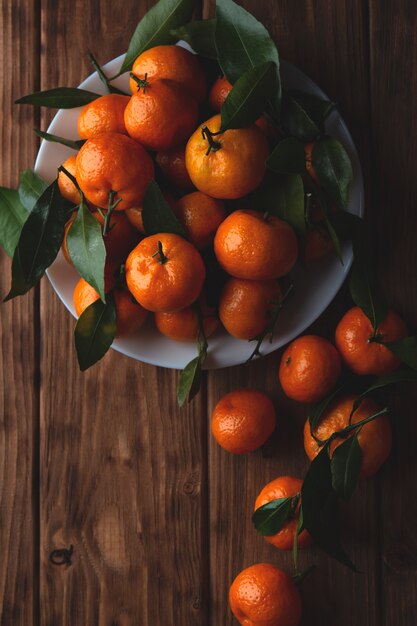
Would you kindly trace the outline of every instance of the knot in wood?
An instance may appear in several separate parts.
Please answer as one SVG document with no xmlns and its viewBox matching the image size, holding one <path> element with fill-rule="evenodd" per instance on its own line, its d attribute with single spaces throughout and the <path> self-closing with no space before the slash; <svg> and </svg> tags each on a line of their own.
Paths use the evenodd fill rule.
<svg viewBox="0 0 417 626">
<path fill-rule="evenodd" d="M 51 552 L 49 556 L 49 561 L 53 564 L 58 566 L 65 565 L 72 565 L 72 556 L 74 548 L 73 545 L 70 545 L 69 548 L 64 548 L 56 549 Z"/>
</svg>

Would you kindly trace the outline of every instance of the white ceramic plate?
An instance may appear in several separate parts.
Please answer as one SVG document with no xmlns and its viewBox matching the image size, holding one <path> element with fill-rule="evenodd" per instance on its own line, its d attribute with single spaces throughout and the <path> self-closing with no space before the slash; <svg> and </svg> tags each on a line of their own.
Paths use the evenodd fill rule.
<svg viewBox="0 0 417 626">
<path fill-rule="evenodd" d="M 337 258 L 326 259 L 307 270 L 297 266 L 291 273 L 295 288 L 294 294 L 283 309 L 272 343 L 265 341 L 261 352 L 266 355 L 287 343 L 305 330 L 326 308 L 335 296 L 345 279 L 352 261 L 352 251 L 348 244 L 343 249 L 343 266 Z M 160 366 L 181 369 L 196 355 L 195 344 L 174 342 L 160 334 L 150 320 L 135 336 L 116 340 L 113 344 L 114 349 L 134 359 Z M 205 366 L 209 369 L 231 366 L 245 362 L 253 350 L 254 344 L 232 338 L 220 327 L 209 340 L 209 351 Z M 333 111 L 327 120 L 326 127 L 327 133 L 338 138 L 346 148 L 353 163 L 354 179 L 349 206 L 349 212 L 363 216 L 363 179 L 357 151 L 345 123 L 337 111 Z M 61 252 L 47 273 L 54 289 L 68 310 L 75 316 L 73 301 L 73 291 L 79 275 L 68 265 Z M 50 183 L 55 178 L 57 167 L 74 151 L 59 144 L 43 141 L 35 163 L 35 171 Z M 299 70 L 287 63 L 282 63 L 282 76 L 284 85 L 289 89 L 298 89 L 325 98 L 325 93 Z M 77 139 L 77 121 L 79 109 L 59 110 L 48 128 L 48 132 L 71 139 Z M 95 72 L 81 83 L 80 87 L 99 93 L 105 93 L 105 89 Z M 116 75 L 125 56 L 121 55 L 103 67 L 109 75 Z M 128 73 L 117 79 L 114 84 L 128 92 Z"/>
</svg>

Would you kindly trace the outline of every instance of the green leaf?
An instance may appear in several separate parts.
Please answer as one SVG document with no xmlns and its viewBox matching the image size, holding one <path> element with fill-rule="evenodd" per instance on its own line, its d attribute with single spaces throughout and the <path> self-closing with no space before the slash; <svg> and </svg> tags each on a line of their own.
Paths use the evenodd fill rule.
<svg viewBox="0 0 417 626">
<path fill-rule="evenodd" d="M 284 94 L 282 104 L 282 123 L 287 129 L 290 135 L 299 139 L 304 142 L 310 142 L 317 138 L 321 132 L 319 128 L 297 100 L 288 94 Z"/>
<path fill-rule="evenodd" d="M 267 62 L 259 66 L 250 69 L 236 81 L 233 87 L 221 108 L 221 130 L 240 128 L 247 126 L 255 122 L 265 109 L 269 100 L 273 97 L 275 90 L 275 83 L 276 71 L 274 63 Z"/>
<path fill-rule="evenodd" d="M 286 497 L 273 500 L 258 508 L 252 515 L 252 521 L 257 531 L 264 536 L 270 536 L 274 535 L 280 531 L 294 510 L 293 503 L 293 497 Z"/>
<path fill-rule="evenodd" d="M 166 201 L 162 193 L 158 184 L 152 179 L 147 188 L 142 205 L 142 216 L 144 228 L 147 235 L 157 234 L 162 232 L 175 234 L 186 237 L 186 232 L 183 226 L 179 221 Z"/>
<path fill-rule="evenodd" d="M 376 378 L 372 384 L 367 389 L 361 393 L 355 401 L 352 407 L 351 416 L 357 410 L 365 396 L 366 396 L 373 392 L 399 382 L 415 382 L 417 379 L 417 372 L 407 369 L 398 369 L 390 373 Z"/>
<path fill-rule="evenodd" d="M 295 229 L 298 234 L 303 235 L 306 229 L 305 214 L 305 200 L 303 180 L 299 174 L 285 176 L 283 184 L 276 188 L 276 209 L 273 213 L 290 224 Z"/>
<path fill-rule="evenodd" d="M 0 187 L 0 244 L 3 248 L 8 256 L 13 257 L 14 252 L 20 236 L 21 230 L 28 216 L 28 211 L 22 203 L 17 190 Z"/>
<path fill-rule="evenodd" d="M 176 36 L 172 35 L 171 31 L 182 26 L 191 20 L 196 4 L 196 0 L 159 0 L 144 16 L 138 24 L 130 42 L 126 55 L 119 74 L 121 74 L 131 69 L 134 62 L 139 55 L 146 50 L 155 46 L 167 44 L 171 44 L 176 42 Z"/>
<path fill-rule="evenodd" d="M 278 173 L 289 174 L 306 174 L 306 158 L 304 144 L 298 139 L 294 137 L 288 137 L 279 142 L 270 155 L 266 162 L 268 168 Z"/>
<path fill-rule="evenodd" d="M 362 463 L 362 452 L 359 444 L 358 437 L 359 431 L 356 431 L 352 436 L 348 438 L 335 449 L 331 461 L 332 484 L 334 490 L 342 499 L 346 501 L 350 499 L 357 484 Z"/>
<path fill-rule="evenodd" d="M 298 523 L 296 529 L 294 536 L 293 551 L 293 561 L 295 569 L 298 569 L 298 540 L 300 534 L 304 528 L 303 515 L 303 511 L 302 506 L 300 506 Z"/>
<path fill-rule="evenodd" d="M 279 69 L 279 58 L 277 49 L 266 28 L 251 14 L 231 0 L 217 0 L 216 15 L 215 41 L 219 63 L 222 70 L 232 85 L 247 71 L 271 60 Z M 280 92 L 279 81 L 276 88 Z"/>
<path fill-rule="evenodd" d="M 75 345 L 80 369 L 84 371 L 101 359 L 106 353 L 110 347 L 115 337 L 116 331 L 116 313 L 113 295 L 110 291 L 107 295 L 105 304 L 100 298 L 94 302 L 83 311 L 76 324 L 74 332 Z"/>
<path fill-rule="evenodd" d="M 314 142 L 312 152 L 312 165 L 320 184 L 332 200 L 341 208 L 347 209 L 349 200 L 350 190 L 353 180 L 353 174 L 352 165 L 349 157 L 341 143 L 337 139 L 330 137 L 324 137 Z"/>
<path fill-rule="evenodd" d="M 43 276 L 44 272 L 55 259 L 60 248 L 64 235 L 64 228 L 67 220 L 70 203 L 62 198 L 59 192 L 57 178 L 53 183 L 49 185 L 39 198 L 24 224 L 21 231 L 18 243 L 15 250 L 12 271 L 12 286 L 6 300 L 18 295 L 23 295 Z"/>
<path fill-rule="evenodd" d="M 49 185 L 43 179 L 32 170 L 28 169 L 20 173 L 20 181 L 18 190 L 21 203 L 28 211 L 32 210 L 35 204 L 38 199 Z"/>
<path fill-rule="evenodd" d="M 328 396 L 321 401 L 317 403 L 311 408 L 309 416 L 310 431 L 312 436 L 313 436 L 314 431 L 320 420 L 322 416 L 329 406 L 333 400 L 344 389 L 345 385 L 343 384 L 337 388 Z"/>
<path fill-rule="evenodd" d="M 331 212 L 326 216 L 332 225 L 340 241 L 353 240 L 357 237 L 359 229 L 363 229 L 363 220 L 359 216 L 349 213 L 346 211 L 340 210 L 342 211 Z"/>
<path fill-rule="evenodd" d="M 379 325 L 386 317 L 388 311 L 388 307 L 375 273 L 373 267 L 355 256 L 350 278 L 349 285 L 351 296 L 356 305 L 360 307 L 371 322 L 374 331 L 376 331 Z"/>
<path fill-rule="evenodd" d="M 67 236 L 67 245 L 68 253 L 75 268 L 78 272 L 97 292 L 104 303 L 105 300 L 105 290 L 104 271 L 106 256 L 106 251 L 102 233 L 101 224 L 95 218 L 83 201 L 82 201 L 76 217 L 69 230 Z"/>
<path fill-rule="evenodd" d="M 15 104 L 31 104 L 37 106 L 43 106 L 51 108 L 64 109 L 69 109 L 83 106 L 100 97 L 100 95 L 92 92 L 77 88 L 61 87 L 31 94 L 23 97 L 17 100 Z"/>
<path fill-rule="evenodd" d="M 35 134 L 41 138 L 49 142 L 53 142 L 58 143 L 75 150 L 79 150 L 84 144 L 86 140 L 82 139 L 83 140 L 73 140 L 65 138 L 45 132 L 35 129 L 34 130 Z"/>
<path fill-rule="evenodd" d="M 410 367 L 417 372 L 417 336 L 409 336 L 396 341 L 388 342 L 384 342 L 384 345 L 388 347 L 402 362 Z"/>
<path fill-rule="evenodd" d="M 322 133 L 324 132 L 324 123 L 328 116 L 335 107 L 335 103 L 331 101 L 297 90 L 291 90 L 286 93 L 301 106 L 308 116 Z"/>
<path fill-rule="evenodd" d="M 170 31 L 171 35 L 176 39 L 186 41 L 198 55 L 215 60 L 217 59 L 217 53 L 215 43 L 215 31 L 216 19 L 206 19 L 204 20 L 194 20 L 185 25 Z"/>
<path fill-rule="evenodd" d="M 205 358 L 205 354 L 201 353 L 189 362 L 181 372 L 180 375 L 177 387 L 177 398 L 179 406 L 182 407 L 187 399 L 188 398 L 189 403 L 197 394 L 201 385 L 201 375 L 202 365 Z"/>
<path fill-rule="evenodd" d="M 337 496 L 333 489 L 329 454 L 328 447 L 324 446 L 322 450 L 312 462 L 303 482 L 301 494 L 303 517 L 303 525 L 308 531 L 317 545 L 334 558 L 355 571 L 356 568 L 341 546 L 338 529 L 338 507 Z"/>
</svg>

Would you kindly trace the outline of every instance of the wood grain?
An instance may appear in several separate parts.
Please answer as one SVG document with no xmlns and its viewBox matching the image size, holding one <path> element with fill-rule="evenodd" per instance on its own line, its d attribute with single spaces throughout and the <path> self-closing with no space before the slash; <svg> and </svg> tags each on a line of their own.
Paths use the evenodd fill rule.
<svg viewBox="0 0 417 626">
<path fill-rule="evenodd" d="M 291 555 L 281 553 L 266 543 L 254 530 L 250 519 L 255 498 L 264 485 L 277 476 L 288 474 L 303 477 L 307 468 L 302 442 L 302 430 L 306 414 L 301 407 L 284 400 L 277 378 L 280 353 L 248 366 L 209 374 L 209 415 L 217 399 L 229 390 L 245 386 L 267 391 L 273 398 L 277 409 L 278 426 L 274 441 L 267 451 L 235 458 L 223 451 L 211 440 L 209 446 L 211 545 L 211 624 L 233 624 L 227 601 L 227 591 L 235 575 L 244 567 L 256 562 L 268 561 L 293 572 Z M 330 2 L 325 0 L 275 3 L 271 0 L 261 3 L 247 1 L 242 4 L 268 27 L 278 45 L 282 58 L 293 63 L 316 81 L 332 99 L 341 104 L 340 109 L 356 141 L 365 170 L 368 164 L 369 122 L 368 42 L 366 8 L 362 2 Z M 303 585 L 304 625 L 335 624 L 346 626 L 353 624 L 380 625 L 379 588 L 379 572 L 376 562 L 378 545 L 375 533 L 376 514 L 375 481 L 361 484 L 350 506 L 343 514 L 343 535 L 347 550 L 363 572 L 361 576 L 356 576 L 315 549 L 301 556 L 301 567 L 314 562 L 319 567 Z M 331 338 L 337 321 L 350 302 L 343 291 L 309 332 L 327 335 Z"/>
<path fill-rule="evenodd" d="M 417 122 L 414 111 L 417 94 L 417 55 L 415 35 L 417 26 L 417 6 L 408 1 L 378 3 L 372 0 L 370 4 L 372 131 L 373 135 L 373 196 L 375 220 L 373 233 L 381 279 L 392 307 L 405 317 L 412 332 L 416 334 L 417 292 L 417 251 L 415 239 L 417 181 L 413 155 L 417 139 Z M 417 430 L 415 416 L 417 390 L 415 384 L 413 388 L 401 387 L 391 394 L 390 403 L 395 431 L 395 439 L 392 455 L 382 475 L 381 486 L 381 509 L 379 521 L 381 533 L 383 624 L 387 626 L 417 623 L 417 531 L 415 521 L 417 514 L 417 502 L 415 496 L 415 477 L 417 470 L 416 442 Z"/>
<path fill-rule="evenodd" d="M 0 623 L 6 625 L 31 626 L 37 623 L 38 565 L 37 553 L 38 539 L 38 502 L 36 452 L 38 437 L 38 294 L 34 292 L 26 296 L 1 305 L 0 348 L 0 375 L 2 382 L 0 393 L 0 530 Z M 15 98 L 38 89 L 39 81 L 38 61 L 39 55 L 39 23 L 36 2 L 16 0 L 12 3 L 5 0 L 0 3 L 0 46 L 3 52 L 0 68 L 0 109 L 1 113 L 0 138 L 2 149 L 0 164 L 0 185 L 9 187 L 18 185 L 19 170 L 32 166 L 37 147 L 31 129 L 36 123 L 37 114 L 32 110 L 13 106 Z M 10 288 L 10 260 L 1 252 L 0 292 L 2 299 Z"/>
<path fill-rule="evenodd" d="M 142 365 L 111 351 L 102 362 L 84 375 L 78 372 L 73 349 L 73 321 L 48 284 L 43 282 L 41 298 L 42 337 L 41 430 L 41 625 L 58 624 L 63 626 L 110 625 L 127 626 L 165 624 L 206 624 L 207 605 L 206 601 L 207 569 L 205 551 L 207 544 L 204 512 L 206 497 L 205 392 L 186 410 L 178 410 L 175 394 L 177 376 L 175 372 Z M 142 2 L 90 2 L 56 3 L 51 0 L 42 2 L 42 88 L 61 84 L 76 85 L 91 71 L 85 62 L 88 48 L 103 62 L 125 51 L 136 22 L 149 6 Z M 51 550 L 74 545 L 72 565 L 54 566 L 47 560 Z"/>
</svg>

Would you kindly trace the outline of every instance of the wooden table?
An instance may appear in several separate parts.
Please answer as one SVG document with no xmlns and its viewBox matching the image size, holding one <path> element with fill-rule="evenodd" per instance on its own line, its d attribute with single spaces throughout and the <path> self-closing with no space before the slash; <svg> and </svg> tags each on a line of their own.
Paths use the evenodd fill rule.
<svg viewBox="0 0 417 626">
<path fill-rule="evenodd" d="M 279 393 L 277 378 L 278 353 L 250 365 L 209 373 L 195 402 L 179 411 L 174 394 L 178 373 L 137 363 L 112 351 L 101 363 L 83 375 L 78 372 L 72 341 L 74 323 L 45 278 L 38 289 L 1 307 L 2 414 L 0 420 L 0 621 L 3 626 L 219 626 L 234 623 L 227 604 L 228 587 L 236 573 L 253 562 L 266 561 L 291 569 L 291 555 L 279 553 L 254 532 L 250 519 L 255 496 L 264 483 L 283 473 L 303 476 L 307 466 L 300 436 L 305 415 Z M 390 301 L 416 331 L 417 299 L 417 182 L 416 167 L 417 131 L 417 4 L 411 0 L 262 0 L 243 3 L 268 27 L 278 43 L 281 56 L 304 70 L 339 104 L 357 143 L 364 170 L 367 197 L 366 216 L 383 286 Z M 315 549 L 302 554 L 302 566 L 315 562 L 319 567 L 303 585 L 304 625 L 345 626 L 414 626 L 417 622 L 416 390 L 401 387 L 389 397 L 396 442 L 390 459 L 376 479 L 363 482 L 343 515 L 345 545 L 363 573 L 355 575 Z M 0 0 L 2 148 L 0 185 L 17 185 L 19 170 L 32 166 L 38 147 L 31 128 L 45 127 L 51 115 L 12 104 L 22 94 L 59 85 L 77 85 L 90 71 L 85 53 L 90 49 L 102 63 L 125 51 L 137 20 L 153 2 L 133 0 Z M 208 420 L 214 404 L 224 392 L 240 386 L 260 387 L 271 394 L 278 409 L 279 434 L 266 451 L 235 458 L 221 450 L 208 435 Z M 332 335 L 336 320 L 349 303 L 345 290 L 312 329 Z M 48 561 L 51 550 L 75 546 L 71 565 L 57 566 Z M 9 284 L 9 261 L 4 258 L 0 293 L 6 294 Z M 204 17 L 214 9 L 205 1 Z"/>
</svg>

